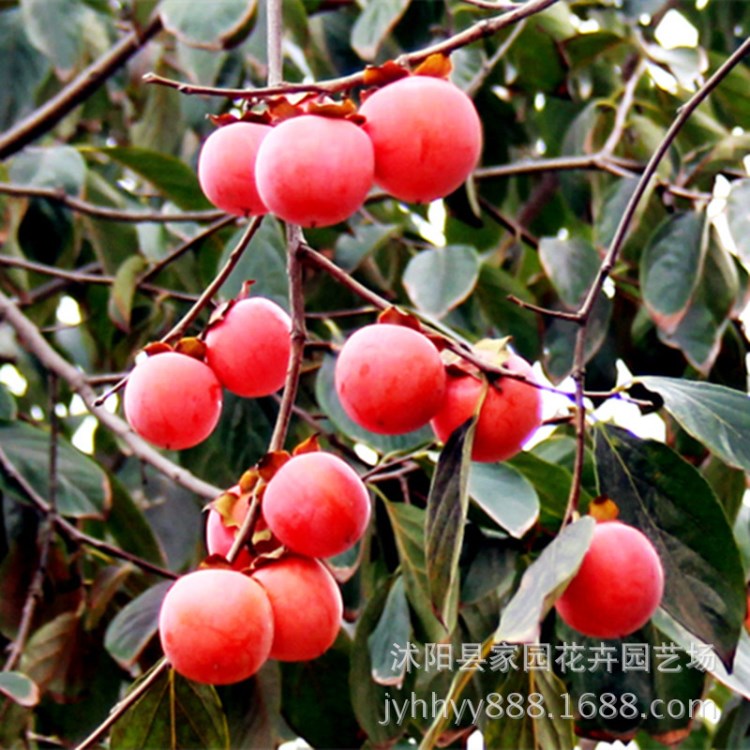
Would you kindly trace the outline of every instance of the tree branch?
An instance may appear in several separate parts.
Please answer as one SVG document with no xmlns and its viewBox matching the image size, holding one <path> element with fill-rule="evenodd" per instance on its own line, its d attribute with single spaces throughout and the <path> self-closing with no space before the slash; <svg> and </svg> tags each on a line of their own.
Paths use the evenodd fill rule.
<svg viewBox="0 0 750 750">
<path fill-rule="evenodd" d="M 226 217 L 225 212 L 218 210 L 194 211 L 186 211 L 178 213 L 167 213 L 160 211 L 145 211 L 125 210 L 97 205 L 68 194 L 64 190 L 60 189 L 18 185 L 9 183 L 0 183 L 0 193 L 14 197 L 25 198 L 41 198 L 56 202 L 78 213 L 101 219 L 129 223 L 161 223 L 200 222 L 216 221 Z"/>
<path fill-rule="evenodd" d="M 85 374 L 61 356 L 44 338 L 37 328 L 4 293 L 0 292 L 0 316 L 13 328 L 20 343 L 25 349 L 36 357 L 44 368 L 56 374 L 67 383 L 73 392 L 79 395 L 92 415 L 106 428 L 122 440 L 133 455 L 151 465 L 166 476 L 195 494 L 205 498 L 214 498 L 221 493 L 220 489 L 196 477 L 186 469 L 172 462 L 134 433 L 125 421 L 96 404 L 97 396 L 86 380 Z"/>
<path fill-rule="evenodd" d="M 262 88 L 243 89 L 197 86 L 169 79 L 150 73 L 143 77 L 144 82 L 167 86 L 175 89 L 186 95 L 221 96 L 233 99 L 256 100 L 294 93 L 313 92 L 328 94 L 349 90 L 364 83 L 364 72 L 360 71 L 351 75 L 316 83 L 282 84 L 279 79 Z M 492 35 L 504 28 L 538 13 L 555 4 L 559 0 L 528 0 L 505 13 L 496 17 L 482 20 L 461 32 L 442 41 L 420 50 L 402 55 L 397 59 L 398 64 L 413 65 L 421 62 L 431 55 L 441 53 L 447 55 L 455 50 Z"/>
<path fill-rule="evenodd" d="M 121 40 L 108 52 L 85 69 L 56 95 L 22 121 L 0 136 L 0 160 L 5 159 L 51 129 L 76 106 L 84 101 L 153 37 L 162 29 L 161 17 L 156 15 L 142 31 L 133 31 Z"/>
<path fill-rule="evenodd" d="M 621 217 L 610 245 L 584 301 L 576 315 L 579 326 L 574 353 L 574 364 L 572 376 L 575 382 L 576 427 L 576 452 L 573 477 L 565 518 L 566 523 L 577 509 L 580 494 L 584 462 L 586 413 L 583 395 L 585 382 L 585 342 L 588 323 L 597 300 L 602 291 L 604 283 L 616 262 L 635 216 L 638 205 L 653 184 L 658 167 L 684 125 L 700 105 L 750 50 L 750 36 L 738 48 L 706 81 L 680 109 L 659 145 L 650 157 Z"/>
</svg>

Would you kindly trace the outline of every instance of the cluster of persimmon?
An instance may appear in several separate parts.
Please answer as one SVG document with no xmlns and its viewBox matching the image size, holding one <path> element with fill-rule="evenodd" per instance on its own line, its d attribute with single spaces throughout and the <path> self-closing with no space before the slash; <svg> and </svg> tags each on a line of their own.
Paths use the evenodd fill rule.
<svg viewBox="0 0 750 750">
<path fill-rule="evenodd" d="M 227 684 L 250 678 L 269 658 L 284 661 L 308 661 L 321 655 L 334 643 L 340 628 L 343 604 L 338 585 L 320 558 L 327 558 L 349 550 L 362 536 L 370 519 L 370 500 L 364 483 L 348 464 L 335 455 L 319 450 L 315 440 L 305 442 L 292 456 L 282 451 L 267 455 L 258 467 L 247 472 L 236 486 L 212 503 L 207 518 L 206 543 L 209 554 L 204 568 L 182 576 L 167 593 L 160 612 L 159 629 L 163 652 L 174 669 L 185 677 L 202 683 Z M 226 559 L 250 510 L 252 497 L 260 502 L 260 515 L 251 532 L 249 545 L 238 545 L 239 553 L 230 565 Z"/>
<path fill-rule="evenodd" d="M 275 393 L 284 385 L 291 349 L 291 321 L 287 313 L 273 301 L 260 297 L 246 297 L 231 301 L 216 311 L 202 337 L 182 339 L 175 347 L 157 342 L 145 348 L 147 358 L 137 364 L 129 376 L 124 395 L 124 408 L 129 424 L 141 437 L 162 448 L 180 450 L 198 445 L 212 433 L 220 418 L 223 402 L 223 388 L 242 397 L 255 398 Z"/>
<path fill-rule="evenodd" d="M 486 386 L 479 369 L 444 351 L 441 357 L 442 340 L 431 338 L 422 331 L 417 319 L 395 313 L 391 310 L 381 315 L 380 322 L 358 329 L 343 345 L 336 364 L 335 385 L 340 402 L 350 418 L 360 426 L 374 433 L 393 435 L 409 432 L 430 424 L 437 438 L 443 442 L 479 410 L 472 450 L 472 461 L 494 462 L 508 459 L 520 451 L 541 423 L 541 397 L 530 365 L 522 358 L 506 349 L 502 342 L 484 342 L 475 347 L 474 353 L 489 364 L 502 365 L 510 374 L 496 379 Z"/>
<path fill-rule="evenodd" d="M 478 163 L 482 146 L 481 121 L 469 96 L 445 79 L 399 70 L 404 76 L 372 92 L 357 111 L 350 99 L 342 104 L 303 100 L 294 107 L 287 102 L 262 115 L 263 122 L 239 120 L 222 126 L 207 138 L 198 157 L 198 178 L 204 193 L 214 205 L 228 212 L 244 216 L 271 213 L 288 222 L 306 227 L 330 226 L 348 218 L 362 206 L 373 183 L 401 201 L 422 203 L 441 198 L 459 188 Z"/>
</svg>

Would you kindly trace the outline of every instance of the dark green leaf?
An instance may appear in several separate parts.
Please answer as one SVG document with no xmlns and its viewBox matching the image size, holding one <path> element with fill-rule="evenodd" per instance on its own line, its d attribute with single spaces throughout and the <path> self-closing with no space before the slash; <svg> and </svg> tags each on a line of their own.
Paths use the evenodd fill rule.
<svg viewBox="0 0 750 750">
<path fill-rule="evenodd" d="M 158 619 L 163 599 L 173 582 L 164 581 L 148 589 L 131 601 L 116 615 L 107 628 L 104 644 L 111 656 L 126 670 L 132 667 L 156 633 L 158 628 Z"/>
<path fill-rule="evenodd" d="M 644 301 L 657 325 L 666 332 L 673 331 L 686 312 L 699 278 L 706 246 L 704 238 L 705 214 L 697 212 L 670 215 L 655 231 L 641 258 L 640 279 Z"/>
<path fill-rule="evenodd" d="M 564 305 L 570 309 L 577 309 L 583 301 L 597 274 L 601 260 L 595 248 L 587 241 L 577 238 L 563 240 L 549 237 L 541 238 L 539 246 L 540 259 L 547 275 L 552 282 Z"/>
<path fill-rule="evenodd" d="M 15 400 L 13 396 L 4 384 L 0 383 L 0 420 L 5 421 L 12 421 L 16 419 L 17 415 L 17 408 Z"/>
<path fill-rule="evenodd" d="M 402 576 L 397 576 L 391 586 L 380 618 L 375 628 L 369 636 L 367 642 L 370 658 L 372 679 L 380 685 L 395 685 L 399 687 L 403 684 L 406 668 L 406 661 L 402 659 L 400 665 L 391 652 L 394 648 L 403 650 L 408 647 L 411 630 L 409 609 Z"/>
<path fill-rule="evenodd" d="M 551 669 L 527 672 L 513 671 L 497 690 L 497 705 L 503 709 L 503 716 L 487 720 L 483 728 L 483 736 L 486 746 L 503 750 L 572 750 L 576 747 L 572 720 L 565 718 L 566 708 L 564 701 L 565 687 Z M 544 707 L 540 715 L 534 715 L 534 711 L 523 711 L 521 716 L 508 714 L 509 696 L 520 696 L 523 706 L 528 707 L 533 703 Z M 500 704 L 499 695 L 505 700 Z"/>
<path fill-rule="evenodd" d="M 468 483 L 471 464 L 471 453 L 477 420 L 473 417 L 451 434 L 442 450 L 433 476 L 427 503 L 427 511 L 425 521 L 425 544 L 426 568 L 431 603 L 438 618 L 450 633 L 455 626 L 457 615 L 459 580 L 459 561 L 469 500 Z"/>
<path fill-rule="evenodd" d="M 342 635 L 333 647 L 318 659 L 308 662 L 286 663 L 282 665 L 282 708 L 284 719 L 292 730 L 312 747 L 337 748 L 346 749 L 354 746 L 361 732 L 345 689 L 351 670 L 350 660 L 352 648 L 348 637 Z"/>
<path fill-rule="evenodd" d="M 516 469 L 506 464 L 494 464 L 472 463 L 469 479 L 469 496 L 490 518 L 516 538 L 522 538 L 539 518 L 539 498 L 532 484 Z"/>
<path fill-rule="evenodd" d="M 20 0 L 27 32 L 31 41 L 50 61 L 63 77 L 71 74 L 81 60 L 84 48 L 84 38 L 82 26 L 86 7 L 78 0 Z"/>
<path fill-rule="evenodd" d="M 80 195 L 86 178 L 86 163 L 78 151 L 70 146 L 54 146 L 46 148 L 27 148 L 12 160 L 9 172 L 11 180 L 17 184 L 65 191 L 69 195 Z"/>
<path fill-rule="evenodd" d="M 739 554 L 729 523 L 711 488 L 695 468 L 666 445 L 652 440 L 640 440 L 625 430 L 612 426 L 602 426 L 596 431 L 595 446 L 600 491 L 618 505 L 620 520 L 642 530 L 653 543 L 661 559 L 665 574 L 665 590 L 661 606 L 696 636 L 713 645 L 726 665 L 731 663 L 745 613 L 744 575 Z"/>
<path fill-rule="evenodd" d="M 130 330 L 130 321 L 134 296 L 138 279 L 147 266 L 145 259 L 139 255 L 132 255 L 117 270 L 110 294 L 109 305 L 109 311 L 112 321 L 122 330 L 126 332 Z"/>
<path fill-rule="evenodd" d="M 101 518 L 106 512 L 111 502 L 111 490 L 107 476 L 99 466 L 87 456 L 76 449 L 62 437 L 58 437 L 56 506 L 61 515 L 79 517 Z M 13 466 L 45 500 L 49 498 L 49 435 L 41 429 L 22 422 L 0 424 L 0 443 Z M 4 475 L 0 473 L 0 486 L 11 495 L 25 501 L 25 495 Z"/>
<path fill-rule="evenodd" d="M 363 260 L 382 246 L 399 230 L 399 226 L 394 224 L 365 224 L 355 227 L 353 235 L 348 233 L 340 235 L 336 243 L 335 254 L 335 262 L 341 267 L 350 272 L 356 269 Z"/>
<path fill-rule="evenodd" d="M 237 265 L 220 289 L 221 295 L 227 299 L 237 297 L 246 281 L 253 280 L 252 294 L 267 297 L 285 309 L 289 308 L 286 267 L 286 244 L 281 226 L 275 218 L 266 216 Z M 219 261 L 220 266 L 224 264 L 244 232 L 243 228 L 235 233 L 227 243 L 225 250 Z"/>
<path fill-rule="evenodd" d="M 502 612 L 500 624 L 495 636 L 495 642 L 532 643 L 539 637 L 540 623 L 579 568 L 593 536 L 595 521 L 590 517 L 585 517 L 565 527 L 555 539 L 546 546 L 539 557 L 525 571 L 518 589 Z"/>
<path fill-rule="evenodd" d="M 686 431 L 729 465 L 750 472 L 750 442 L 746 439 L 750 431 L 750 398 L 746 393 L 712 383 L 653 376 L 642 376 L 635 381 L 662 397 L 666 409 Z"/>
<path fill-rule="evenodd" d="M 0 13 L 0 68 L 3 72 L 3 84 L 0 88 L 0 130 L 6 130 L 19 118 L 32 110 L 35 105 L 35 93 L 49 67 L 48 62 L 32 45 L 25 30 L 22 15 L 19 9 L 11 8 Z"/>
<path fill-rule="evenodd" d="M 419 430 L 401 435 L 381 435 L 373 433 L 361 427 L 349 418 L 341 405 L 334 385 L 335 357 L 326 355 L 318 372 L 315 386 L 316 398 L 320 407 L 336 428 L 340 432 L 359 442 L 364 443 L 381 452 L 386 453 L 407 451 L 432 440 L 433 436 L 429 428 L 423 428 Z"/>
<path fill-rule="evenodd" d="M 229 749 L 229 737 L 226 719 L 216 692 L 212 686 L 192 682 L 183 678 L 170 669 L 164 672 L 151 687 L 113 726 L 110 737 L 110 750 L 151 750 L 155 749 L 188 750 L 195 748 L 210 748 L 220 750 Z"/>
<path fill-rule="evenodd" d="M 201 191 L 195 172 L 183 162 L 171 156 L 150 150 L 132 147 L 106 147 L 89 149 L 103 154 L 112 160 L 131 170 L 151 184 L 182 209 L 195 210 L 207 209 L 212 207 Z"/>
<path fill-rule="evenodd" d="M 8 698 L 20 705 L 26 707 L 31 707 L 36 705 L 39 701 L 40 696 L 38 687 L 29 677 L 22 673 L 17 671 L 4 671 L 0 673 L 0 692 Z"/>
<path fill-rule="evenodd" d="M 188 3 L 183 0 L 163 0 L 160 5 L 160 14 L 165 28 L 186 44 L 211 49 L 220 49 L 249 23 L 256 9 L 256 0 L 214 0 L 210 3 Z"/>
<path fill-rule="evenodd" d="M 406 594 L 419 620 L 419 630 L 415 624 L 418 637 L 425 642 L 440 642 L 445 636 L 445 630 L 435 615 L 430 599 L 430 587 L 428 579 L 425 558 L 425 540 L 424 535 L 426 511 L 416 506 L 385 501 L 385 505 L 391 524 L 399 556 Z"/>
<path fill-rule="evenodd" d="M 368 0 L 352 29 L 351 43 L 353 48 L 363 60 L 372 61 L 376 56 L 381 44 L 408 8 L 411 0 Z"/>
<path fill-rule="evenodd" d="M 470 246 L 456 245 L 425 250 L 412 257 L 404 271 L 402 280 L 411 300 L 418 309 L 437 318 L 441 318 L 463 301 L 471 294 L 477 282 L 479 270 L 479 261 L 476 251 Z"/>
<path fill-rule="evenodd" d="M 372 678 L 374 667 L 371 657 L 370 645 L 372 636 L 383 616 L 383 612 L 392 584 L 388 578 L 382 580 L 368 601 L 357 622 L 355 635 L 351 650 L 351 663 L 349 675 L 349 689 L 351 704 L 358 722 L 373 745 L 377 747 L 386 746 L 404 733 L 405 727 L 394 721 L 386 723 L 383 706 L 388 696 L 405 696 L 413 684 L 413 672 L 406 674 L 404 687 L 400 688 L 395 685 L 384 687 L 375 683 Z"/>
</svg>

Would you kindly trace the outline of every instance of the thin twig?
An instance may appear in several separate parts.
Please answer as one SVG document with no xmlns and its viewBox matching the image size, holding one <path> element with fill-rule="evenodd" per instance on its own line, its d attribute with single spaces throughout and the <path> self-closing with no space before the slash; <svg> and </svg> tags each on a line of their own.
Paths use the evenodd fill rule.
<svg viewBox="0 0 750 750">
<path fill-rule="evenodd" d="M 212 300 L 214 296 L 234 269 L 260 226 L 263 216 L 256 216 L 250 222 L 235 248 L 231 252 L 225 264 L 183 317 L 177 322 L 174 327 L 159 340 L 165 344 L 181 337 L 187 329 L 197 318 L 203 310 Z M 127 383 L 129 372 L 117 383 L 96 399 L 95 404 L 100 406 L 111 396 L 119 392 Z"/>
<path fill-rule="evenodd" d="M 151 673 L 123 699 L 114 706 L 109 715 L 91 734 L 75 747 L 74 750 L 85 750 L 90 747 L 132 707 L 137 703 L 143 695 L 147 693 L 169 667 L 166 658 L 162 658 L 154 667 Z"/>
<path fill-rule="evenodd" d="M 192 222 L 200 223 L 218 220 L 227 215 L 221 210 L 192 211 L 186 211 L 179 213 L 167 213 L 160 211 L 146 210 L 140 211 L 119 209 L 94 204 L 68 194 L 62 189 L 49 188 L 19 185 L 7 183 L 0 183 L 0 194 L 23 198 L 42 198 L 59 203 L 73 211 L 96 218 L 127 223 L 169 223 Z"/>
<path fill-rule="evenodd" d="M 654 183 L 653 179 L 660 163 L 668 151 L 681 129 L 700 105 L 750 50 L 750 36 L 738 48 L 708 79 L 681 108 L 658 146 L 651 156 L 625 208 L 610 245 L 584 301 L 577 313 L 578 330 L 574 352 L 574 365 L 572 375 L 575 383 L 576 427 L 576 452 L 572 482 L 565 517 L 566 522 L 572 518 L 577 508 L 580 495 L 584 464 L 586 415 L 583 395 L 585 378 L 585 345 L 588 323 L 597 300 L 602 291 L 605 282 L 617 260 L 631 226 L 640 202 Z"/>
<path fill-rule="evenodd" d="M 53 97 L 23 120 L 0 136 L 0 160 L 7 158 L 41 135 L 49 131 L 74 108 L 85 100 L 104 83 L 118 69 L 124 64 L 162 29 L 161 17 L 157 14 L 144 29 L 133 31 L 121 40 L 109 51 L 86 68 L 72 81 Z"/>
<path fill-rule="evenodd" d="M 363 84 L 364 80 L 364 72 L 358 72 L 347 76 L 316 83 L 284 84 L 276 81 L 263 88 L 243 89 L 197 86 L 166 78 L 150 73 L 144 76 L 144 82 L 162 85 L 173 88 L 186 95 L 221 96 L 233 99 L 260 100 L 276 96 L 302 92 L 331 93 L 347 91 Z M 398 63 L 408 66 L 418 64 L 431 55 L 441 53 L 447 55 L 456 50 L 494 34 L 506 27 L 538 13 L 555 4 L 559 0 L 528 0 L 528 1 L 499 16 L 482 20 L 459 33 L 444 40 L 415 52 L 404 54 L 397 59 Z"/>
<path fill-rule="evenodd" d="M 194 236 L 184 242 L 165 257 L 155 264 L 140 277 L 139 284 L 150 281 L 164 269 L 194 247 L 196 246 L 221 229 L 231 224 L 236 220 L 236 216 L 229 216 L 223 213 L 216 221 Z"/>
<path fill-rule="evenodd" d="M 91 547 L 110 556 L 129 562 L 146 572 L 153 573 L 162 577 L 172 579 L 177 578 L 176 574 L 136 555 L 85 533 L 72 523 L 62 516 L 54 512 L 47 501 L 39 495 L 33 487 L 17 469 L 5 451 L 0 446 L 0 467 L 10 480 L 15 483 L 34 506 L 43 514 L 51 517 L 54 524 L 60 532 L 73 542 Z"/>
</svg>

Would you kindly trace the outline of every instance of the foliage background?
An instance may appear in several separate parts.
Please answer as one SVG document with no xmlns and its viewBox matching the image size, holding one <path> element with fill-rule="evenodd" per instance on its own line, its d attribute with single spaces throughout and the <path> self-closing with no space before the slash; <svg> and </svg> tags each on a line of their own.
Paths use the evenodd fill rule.
<svg viewBox="0 0 750 750">
<path fill-rule="evenodd" d="M 472 95 L 485 127 L 483 163 L 470 184 L 434 207 L 405 206 L 378 195 L 344 225 L 306 232 L 301 261 L 307 336 L 288 448 L 315 432 L 366 475 L 374 497 L 374 523 L 356 555 L 331 561 L 344 587 L 347 623 L 334 649 L 313 664 L 267 665 L 252 681 L 218 691 L 176 680 L 172 701 L 166 675 L 108 731 L 89 740 L 101 747 L 268 747 L 299 736 L 315 747 L 388 747 L 407 738 L 460 745 L 473 727 L 414 721 L 401 726 L 379 724 L 385 696 L 485 697 L 490 691 L 578 695 L 609 690 L 682 701 L 709 696 L 722 711 L 720 722 L 659 719 L 575 721 L 575 732 L 591 738 L 634 738 L 643 749 L 660 739 L 692 748 L 745 747 L 750 726 L 750 644 L 742 626 L 750 548 L 745 472 L 750 469 L 746 310 L 750 261 L 748 153 L 750 142 L 750 69 L 742 62 L 729 72 L 677 133 L 627 228 L 607 281 L 597 275 L 642 172 L 684 103 L 750 34 L 750 6 L 740 1 L 536 2 L 517 20 L 452 51 L 453 80 Z M 195 567 L 204 556 L 201 508 L 261 457 L 270 443 L 281 399 L 243 400 L 228 396 L 217 432 L 198 448 L 160 455 L 133 436 L 118 416 L 118 397 L 93 405 L 130 367 L 141 346 L 172 333 L 201 331 L 211 307 L 184 317 L 207 288 L 213 303 L 236 296 L 244 279 L 255 279 L 253 290 L 289 308 L 288 245 L 282 225 L 268 216 L 225 280 L 220 277 L 245 227 L 210 207 L 193 173 L 201 140 L 214 128 L 206 116 L 231 110 L 230 97 L 190 95 L 142 81 L 146 72 L 198 86 L 250 89 L 265 85 L 268 59 L 265 5 L 241 0 L 53 0 L 5 0 L 0 3 L 0 209 L 3 215 L 0 292 L 0 637 L 8 649 L 0 686 L 0 747 L 75 747 L 105 720 L 110 709 L 159 658 L 155 619 L 170 577 Z M 440 455 L 427 432 L 389 439 L 365 433 L 345 418 L 331 386 L 335 352 L 346 336 L 387 303 L 402 305 L 460 342 L 503 336 L 569 397 L 548 395 L 551 423 L 531 450 L 502 465 L 468 466 L 462 432 Z M 601 494 L 613 498 L 623 519 L 645 530 L 662 554 L 668 581 L 663 609 L 635 641 L 709 644 L 718 658 L 710 672 L 687 667 L 678 676 L 589 674 L 409 673 L 393 668 L 392 644 L 491 644 L 494 639 L 559 644 L 572 638 L 548 611 L 555 595 L 576 570 L 591 535 L 590 520 L 564 524 L 569 497 L 578 500 L 581 513 Z M 284 0 L 283 76 L 289 82 L 330 81 L 459 35 L 485 19 L 509 18 L 516 5 L 448 0 Z M 573 747 L 572 720 L 482 720 L 487 747 Z M 670 49 L 658 29 L 676 28 L 675 11 L 695 30 L 689 45 Z M 584 321 L 538 313 L 537 307 L 574 314 L 603 285 Z M 448 518 L 456 532 L 437 547 L 434 518 Z M 581 402 L 599 419 L 583 424 Z M 577 330 L 586 335 L 576 357 Z"/>
</svg>

